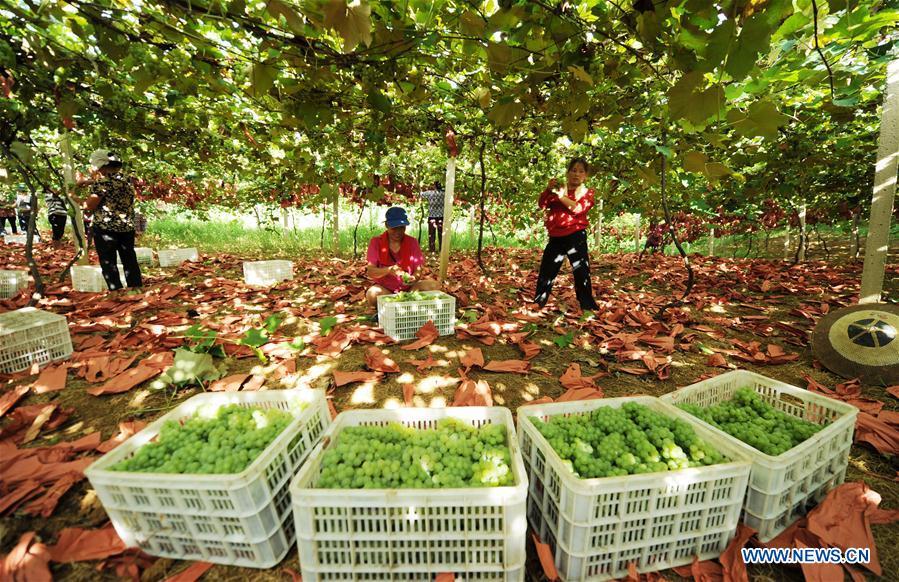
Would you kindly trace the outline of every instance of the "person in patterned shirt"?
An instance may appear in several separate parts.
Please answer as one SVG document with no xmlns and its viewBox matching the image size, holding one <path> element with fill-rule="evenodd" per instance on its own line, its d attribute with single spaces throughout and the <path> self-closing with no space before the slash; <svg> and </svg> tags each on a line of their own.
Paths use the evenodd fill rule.
<svg viewBox="0 0 899 582">
<path fill-rule="evenodd" d="M 441 187 L 440 182 L 435 182 L 433 190 L 421 192 L 420 197 L 428 201 L 428 234 L 429 252 L 435 253 L 435 235 L 437 239 L 437 249 L 442 248 L 442 241 L 444 217 L 444 208 L 445 194 Z"/>
<path fill-rule="evenodd" d="M 123 287 L 116 264 L 121 263 L 124 270 L 127 286 L 133 288 L 142 286 L 142 278 L 135 251 L 135 236 L 134 213 L 135 191 L 129 179 L 121 172 L 122 163 L 116 155 L 108 150 L 101 149 L 94 152 L 91 156 L 92 178 L 78 181 L 77 186 L 88 188 L 88 195 L 83 207 L 92 213 L 91 230 L 104 278 L 110 291 L 115 291 Z"/>
</svg>

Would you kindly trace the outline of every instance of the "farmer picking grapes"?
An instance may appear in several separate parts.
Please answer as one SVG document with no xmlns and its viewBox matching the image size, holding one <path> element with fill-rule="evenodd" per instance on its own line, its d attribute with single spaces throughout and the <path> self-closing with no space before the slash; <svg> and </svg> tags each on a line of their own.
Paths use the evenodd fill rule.
<svg viewBox="0 0 899 582">
<path fill-rule="evenodd" d="M 404 233 L 409 223 L 406 211 L 400 207 L 390 207 L 386 213 L 386 232 L 371 239 L 367 253 L 367 275 L 375 283 L 366 291 L 366 298 L 369 304 L 376 308 L 378 296 L 407 291 L 430 291 L 439 289 L 439 283 L 435 280 L 422 278 L 422 271 L 425 261 L 419 245 L 416 239 Z"/>
<path fill-rule="evenodd" d="M 566 258 L 572 265 L 576 296 L 582 310 L 594 310 L 598 308 L 593 297 L 591 284 L 586 230 L 589 225 L 587 214 L 594 204 L 594 190 L 585 185 L 590 172 L 587 161 L 582 158 L 575 158 L 568 164 L 566 185 L 563 189 L 554 178 L 539 196 L 538 206 L 546 211 L 545 223 L 549 237 L 541 262 L 536 288 L 534 301 L 541 308 L 545 306 L 552 291 L 554 282 Z"/>
</svg>

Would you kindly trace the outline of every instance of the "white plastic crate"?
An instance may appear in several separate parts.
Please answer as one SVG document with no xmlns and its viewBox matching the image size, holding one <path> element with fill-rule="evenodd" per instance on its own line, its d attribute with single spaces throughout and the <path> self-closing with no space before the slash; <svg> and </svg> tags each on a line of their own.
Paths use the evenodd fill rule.
<svg viewBox="0 0 899 582">
<path fill-rule="evenodd" d="M 454 333 L 456 320 L 455 313 L 455 297 L 440 291 L 423 292 L 431 297 L 430 300 L 395 302 L 385 300 L 388 296 L 378 296 L 378 314 L 379 322 L 387 335 L 396 341 L 403 341 L 415 338 L 419 329 L 429 321 L 433 321 L 440 335 L 450 335 Z"/>
<path fill-rule="evenodd" d="M 29 285 L 30 280 L 28 271 L 22 270 L 0 270 L 0 298 L 10 298 L 18 294 L 21 289 L 25 288 Z"/>
<path fill-rule="evenodd" d="M 525 560 L 527 480 L 516 438 L 512 416 L 508 409 L 496 407 L 461 407 L 442 409 L 351 410 L 339 415 L 290 485 L 302 576 L 308 582 L 339 580 L 419 580 L 432 582 L 437 573 L 453 572 L 458 580 L 489 580 L 510 582 L 523 580 Z M 344 427 L 364 425 L 385 425 L 395 422 L 421 429 L 434 428 L 439 420 L 449 416 L 478 427 L 496 422 L 505 426 L 515 482 L 512 486 L 488 488 L 436 489 L 316 489 L 324 450 Z"/>
<path fill-rule="evenodd" d="M 71 356 L 73 350 L 66 317 L 30 307 L 26 307 L 0 314 L 0 373 L 13 373 L 28 369 L 35 364 L 41 365 Z"/>
<path fill-rule="evenodd" d="M 137 259 L 138 263 L 152 264 L 154 260 L 154 253 L 152 248 L 144 247 L 135 247 L 135 252 Z"/>
<path fill-rule="evenodd" d="M 122 537 L 130 545 L 141 545 L 151 538 L 155 539 L 176 537 L 189 537 L 197 541 L 225 541 L 236 542 L 250 540 L 264 540 L 271 537 L 272 530 L 280 524 L 286 514 L 291 513 L 289 486 L 287 478 L 272 500 L 261 508 L 243 515 L 201 515 L 194 512 L 178 513 L 153 510 L 135 510 L 104 505 L 104 509 L 113 522 L 123 524 L 123 530 L 127 531 L 128 538 Z"/>
<path fill-rule="evenodd" d="M 137 511 L 230 517 L 256 512 L 272 501 L 280 486 L 292 475 L 331 421 L 322 391 L 296 390 L 278 390 L 255 392 L 223 392 L 199 394 L 189 399 L 93 463 L 85 472 L 105 507 Z M 308 402 L 307 408 L 242 472 L 235 474 L 166 474 L 114 471 L 108 468 L 133 455 L 142 445 L 156 438 L 163 424 L 169 420 L 185 421 L 197 411 L 207 414 L 225 405 L 236 404 L 247 407 L 290 409 L 291 403 L 297 401 Z"/>
<path fill-rule="evenodd" d="M 243 269 L 245 282 L 249 285 L 270 286 L 282 281 L 293 279 L 293 262 L 286 260 L 269 260 L 267 261 L 247 261 L 243 262 Z"/>
<path fill-rule="evenodd" d="M 745 370 L 734 370 L 664 395 L 660 399 L 675 405 L 685 403 L 706 407 L 731 399 L 738 389 L 746 387 L 753 389 L 768 403 L 778 410 L 816 424 L 829 424 L 826 428 L 781 455 L 770 456 L 694 417 L 695 421 L 732 440 L 752 461 L 751 477 L 745 504 L 744 522 L 758 531 L 762 543 L 772 539 L 818 503 L 832 489 L 844 481 L 858 409 L 852 405 Z"/>
<path fill-rule="evenodd" d="M 730 459 L 724 463 L 675 471 L 592 479 L 580 479 L 570 470 L 532 422 L 532 416 L 544 420 L 559 415 L 582 415 L 600 407 L 619 407 L 628 402 L 636 402 L 664 415 L 689 421 L 689 415 L 652 397 L 640 396 L 526 406 L 518 409 L 519 433 L 525 464 L 529 473 L 528 518 L 542 540 L 552 548 L 557 569 L 563 580 L 607 580 L 627 576 L 628 563 L 635 562 L 639 572 L 655 571 L 691 563 L 696 555 L 701 560 L 718 557 L 735 533 L 747 485 L 750 463 L 740 449 L 714 431 L 693 423 L 697 435 Z"/>
<path fill-rule="evenodd" d="M 76 291 L 87 292 L 103 292 L 109 289 L 103 276 L 101 267 L 98 265 L 73 265 L 71 268 L 72 288 Z M 120 263 L 117 265 L 121 283 L 126 286 L 126 281 L 124 268 Z"/>
<path fill-rule="evenodd" d="M 4 235 L 4 242 L 7 244 L 18 244 L 25 245 L 27 242 L 27 234 L 18 234 L 14 235 Z"/>
<path fill-rule="evenodd" d="M 199 260 L 198 252 L 196 248 L 184 248 L 182 249 L 161 249 L 157 250 L 157 255 L 160 267 L 178 266 L 185 261 L 195 262 Z"/>
<path fill-rule="evenodd" d="M 269 536 L 261 540 L 229 538 L 201 540 L 191 536 L 160 536 L 148 538 L 140 547 L 143 551 L 154 556 L 186 560 L 203 561 L 227 565 L 266 569 L 275 567 L 285 558 L 295 538 L 292 516 L 289 511 L 285 515 L 282 522 L 273 527 Z"/>
</svg>

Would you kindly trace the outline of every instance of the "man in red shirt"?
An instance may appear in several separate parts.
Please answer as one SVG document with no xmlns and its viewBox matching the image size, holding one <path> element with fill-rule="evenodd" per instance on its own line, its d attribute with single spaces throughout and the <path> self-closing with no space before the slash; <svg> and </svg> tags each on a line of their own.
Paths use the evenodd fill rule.
<svg viewBox="0 0 899 582">
<path fill-rule="evenodd" d="M 409 222 L 405 209 L 398 207 L 390 207 L 386 214 L 386 232 L 371 239 L 367 253 L 367 274 L 375 283 L 366 291 L 366 298 L 370 306 L 377 307 L 377 298 L 382 295 L 405 291 L 430 291 L 439 289 L 439 283 L 435 280 L 423 278 L 421 271 L 425 264 L 424 256 L 416 239 L 404 233 Z"/>
<path fill-rule="evenodd" d="M 541 307 L 545 306 L 556 278 L 566 257 L 572 265 L 576 295 L 582 311 L 599 309 L 593 297 L 590 275 L 586 230 L 589 225 L 587 214 L 594 204 L 594 190 L 585 186 L 589 170 L 586 160 L 577 157 L 568 164 L 565 189 L 560 187 L 553 178 L 539 197 L 538 206 L 546 211 L 545 224 L 550 237 L 542 258 L 535 294 L 535 302 Z"/>
</svg>

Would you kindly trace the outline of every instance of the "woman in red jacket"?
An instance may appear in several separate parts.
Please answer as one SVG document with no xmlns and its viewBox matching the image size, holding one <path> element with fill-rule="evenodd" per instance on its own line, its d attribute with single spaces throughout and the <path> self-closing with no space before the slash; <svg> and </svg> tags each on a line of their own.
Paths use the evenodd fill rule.
<svg viewBox="0 0 899 582">
<path fill-rule="evenodd" d="M 589 226 L 587 214 L 594 204 L 594 190 L 585 186 L 589 171 L 588 163 L 582 158 L 574 158 L 567 166 L 567 188 L 559 188 L 557 180 L 552 179 L 545 190 L 540 194 L 538 206 L 546 211 L 545 223 L 549 236 L 549 241 L 543 253 L 536 289 L 535 302 L 541 307 L 545 306 L 563 262 L 567 257 L 573 268 L 576 295 L 582 310 L 594 310 L 598 308 L 593 296 L 591 284 L 586 230 Z"/>
</svg>

